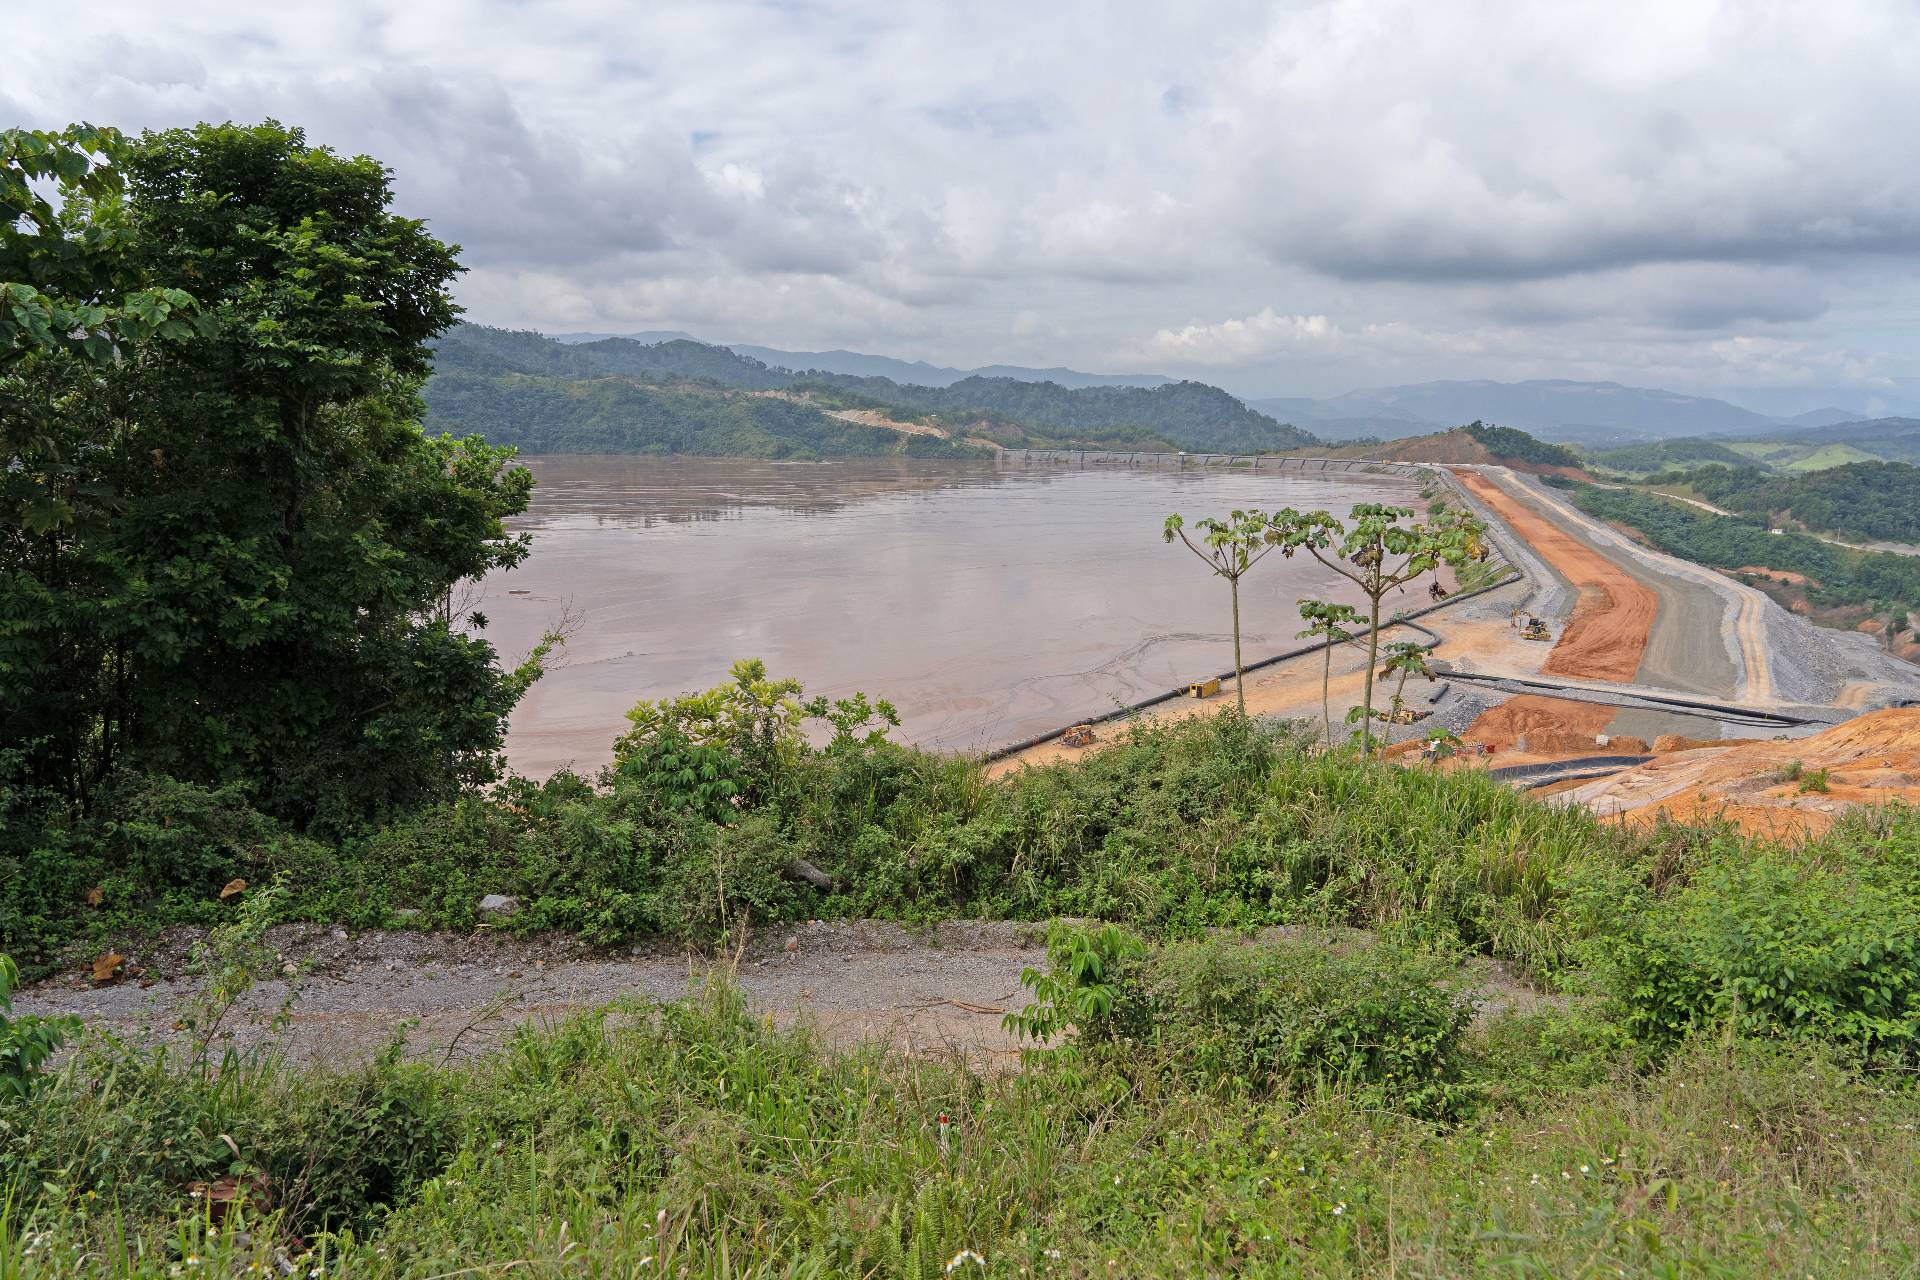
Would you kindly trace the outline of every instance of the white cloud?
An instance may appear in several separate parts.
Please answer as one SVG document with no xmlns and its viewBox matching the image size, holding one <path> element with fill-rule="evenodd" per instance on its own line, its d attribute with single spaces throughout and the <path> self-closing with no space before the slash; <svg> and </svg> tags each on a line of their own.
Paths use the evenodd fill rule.
<svg viewBox="0 0 1920 1280">
<path fill-rule="evenodd" d="M 1323 346 L 1340 338 L 1338 328 L 1324 315 L 1281 315 L 1270 306 L 1251 316 L 1208 324 L 1190 324 L 1178 329 L 1162 329 L 1126 353 L 1140 359 L 1161 359 L 1183 364 L 1242 364 L 1254 358 L 1305 345 Z"/>
</svg>

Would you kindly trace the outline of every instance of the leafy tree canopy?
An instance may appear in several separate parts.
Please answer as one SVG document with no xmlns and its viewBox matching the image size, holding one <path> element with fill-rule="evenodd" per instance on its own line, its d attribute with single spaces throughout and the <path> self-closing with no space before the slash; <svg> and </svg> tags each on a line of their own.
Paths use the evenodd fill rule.
<svg viewBox="0 0 1920 1280">
<path fill-rule="evenodd" d="M 492 775 L 509 710 L 538 665 L 503 674 L 489 645 L 455 624 L 453 586 L 526 554 L 501 521 L 525 507 L 532 480 L 503 447 L 422 434 L 417 389 L 430 364 L 425 342 L 454 323 L 455 250 L 391 209 L 387 170 L 307 143 L 300 130 L 269 124 L 200 126 L 127 139 L 83 126 L 54 135 L 7 134 L 0 194 L 11 217 L 0 229 L 0 291 L 16 302 L 0 335 L 0 407 L 7 415 L 0 470 L 0 760 L 24 761 L 25 781 L 82 806 L 118 771 L 149 771 L 207 785 L 242 784 L 265 811 L 303 823 L 350 825 Z M 35 181 L 52 175 L 64 195 L 57 211 L 37 198 Z"/>
</svg>

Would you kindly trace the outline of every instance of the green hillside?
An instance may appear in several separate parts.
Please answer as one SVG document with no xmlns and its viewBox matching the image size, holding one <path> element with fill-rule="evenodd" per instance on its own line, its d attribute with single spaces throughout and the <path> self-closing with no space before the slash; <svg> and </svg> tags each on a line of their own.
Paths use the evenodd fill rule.
<svg viewBox="0 0 1920 1280">
<path fill-rule="evenodd" d="M 1097 387 L 1070 389 L 1055 384 L 973 376 L 943 388 L 903 385 L 887 379 L 814 375 L 807 384 L 852 391 L 881 404 L 963 420 L 978 415 L 998 417 L 1065 436 L 1100 435 L 1124 428 L 1149 431 L 1188 451 L 1249 453 L 1284 451 L 1315 443 L 1311 435 L 1253 410 L 1222 389 L 1196 382 L 1171 383 L 1156 387 Z"/>
<path fill-rule="evenodd" d="M 1687 484 L 1714 505 L 1775 522 L 1789 522 L 1856 541 L 1920 542 L 1920 468 L 1906 463 L 1851 462 L 1829 468 L 1774 474 L 1750 466 L 1734 469 L 1709 467 L 1689 475 Z"/>
<path fill-rule="evenodd" d="M 651 382 L 632 376 L 572 378 L 443 370 L 430 379 L 425 391 L 428 429 L 459 435 L 479 434 L 495 444 L 510 444 L 528 453 L 639 453 L 795 459 L 882 455 L 922 457 L 986 456 L 984 449 L 926 435 L 914 435 L 842 421 L 808 405 L 708 384 Z"/>
<path fill-rule="evenodd" d="M 681 340 L 650 345 L 619 338 L 567 345 L 541 335 L 463 324 L 446 333 L 435 345 L 435 376 L 426 390 L 435 429 L 550 451 L 583 440 L 621 441 L 621 450 L 673 452 L 754 444 L 760 457 L 772 446 L 738 424 L 739 409 L 717 405 L 698 410 L 679 400 L 667 418 L 653 416 L 661 403 L 645 385 L 673 379 L 681 396 L 717 395 L 726 390 L 797 390 L 828 406 L 882 407 L 910 421 L 933 416 L 955 428 L 981 427 L 999 443 L 1182 449 L 1199 452 L 1272 452 L 1313 444 L 1313 436 L 1255 411 L 1220 388 L 1190 381 L 1155 387 L 1064 387 L 1054 383 L 974 376 L 943 388 L 906 385 L 883 378 L 781 370 L 721 347 Z M 898 451 L 899 442 L 823 426 L 786 413 L 761 424 L 776 439 L 793 438 L 806 448 L 819 447 L 818 433 L 833 431 L 839 444 L 855 451 Z M 588 392 L 562 393 L 562 383 L 602 383 L 609 379 L 629 379 L 627 391 L 606 384 Z M 531 424 L 513 419 L 523 411 L 537 415 Z M 515 379 L 544 379 L 537 389 Z M 690 418 L 708 424 L 690 432 Z"/>
<path fill-rule="evenodd" d="M 1739 446 L 1692 437 L 1598 451 L 1589 455 L 1588 462 L 1594 469 L 1612 473 L 1632 475 L 1649 474 L 1708 463 L 1721 463 L 1733 466 L 1742 465 L 1750 460 L 1749 455 L 1739 451 Z"/>
</svg>

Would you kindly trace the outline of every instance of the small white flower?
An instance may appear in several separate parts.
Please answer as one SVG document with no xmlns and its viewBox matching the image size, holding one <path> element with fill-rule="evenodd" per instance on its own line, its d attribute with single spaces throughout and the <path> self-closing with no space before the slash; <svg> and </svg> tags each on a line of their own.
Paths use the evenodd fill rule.
<svg viewBox="0 0 1920 1280">
<path fill-rule="evenodd" d="M 972 1262 L 982 1269 L 986 1269 L 987 1261 L 983 1256 L 969 1249 L 962 1249 L 945 1265 L 944 1274 L 951 1275 L 965 1263 Z"/>
<path fill-rule="evenodd" d="M 1346 1203 L 1343 1201 L 1336 1204 L 1332 1210 L 1333 1216 L 1339 1216 L 1343 1215 L 1347 1207 Z"/>
</svg>

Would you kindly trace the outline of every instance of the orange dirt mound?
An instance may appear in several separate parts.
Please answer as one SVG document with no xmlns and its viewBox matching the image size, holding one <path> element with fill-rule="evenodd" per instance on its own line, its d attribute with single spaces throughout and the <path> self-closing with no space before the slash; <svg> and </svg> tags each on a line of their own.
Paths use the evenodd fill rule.
<svg viewBox="0 0 1920 1280">
<path fill-rule="evenodd" d="M 1617 710 L 1607 706 L 1527 694 L 1514 697 L 1482 714 L 1464 731 L 1463 740 L 1472 743 L 1487 743 L 1499 749 L 1515 749 L 1522 736 L 1528 740 L 1528 752 L 1556 753 L 1535 745 L 1544 740 L 1562 737 L 1577 738 L 1581 741 L 1572 751 L 1589 753 L 1595 750 L 1594 735 L 1604 732 Z"/>
<path fill-rule="evenodd" d="M 1631 682 L 1637 673 L 1658 608 L 1657 593 L 1628 576 L 1606 558 L 1584 545 L 1509 495 L 1504 489 L 1475 472 L 1455 471 L 1460 481 L 1509 525 L 1578 589 L 1578 599 L 1568 626 L 1541 668 L 1546 673 L 1613 682 Z"/>
<path fill-rule="evenodd" d="M 1713 750 L 1693 749 L 1670 754 L 1612 776 L 1565 791 L 1561 798 L 1588 804 L 1604 816 L 1631 822 L 1649 822 L 1663 816 L 1681 820 L 1726 819 L 1751 833 L 1789 838 L 1822 832 L 1847 808 L 1891 800 L 1920 801 L 1920 707 L 1875 711 L 1801 740 L 1749 740 Z"/>
</svg>

